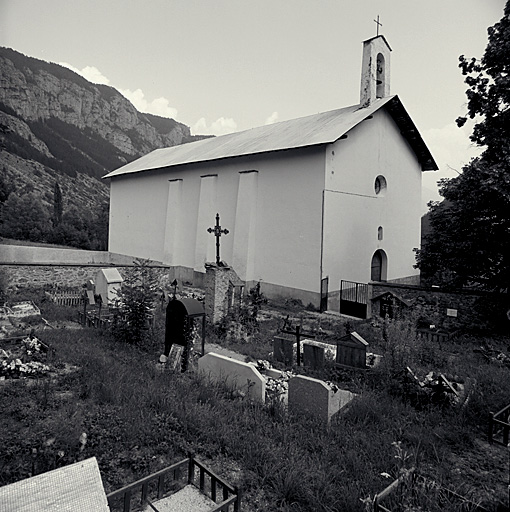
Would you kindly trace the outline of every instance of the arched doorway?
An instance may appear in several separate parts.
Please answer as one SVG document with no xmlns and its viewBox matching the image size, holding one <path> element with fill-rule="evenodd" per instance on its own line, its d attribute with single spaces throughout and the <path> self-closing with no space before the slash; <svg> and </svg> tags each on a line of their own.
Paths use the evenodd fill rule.
<svg viewBox="0 0 510 512">
<path fill-rule="evenodd" d="M 383 250 L 377 250 L 374 254 L 372 258 L 371 265 L 371 281 L 386 281 L 387 256 Z"/>
</svg>

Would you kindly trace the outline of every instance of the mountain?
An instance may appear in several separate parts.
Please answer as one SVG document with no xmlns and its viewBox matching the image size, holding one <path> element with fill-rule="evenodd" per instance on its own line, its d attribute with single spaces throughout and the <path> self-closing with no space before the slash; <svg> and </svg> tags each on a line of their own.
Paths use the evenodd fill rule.
<svg viewBox="0 0 510 512">
<path fill-rule="evenodd" d="M 82 212 L 92 212 L 99 209 L 108 199 L 108 183 L 99 179 L 105 174 L 157 148 L 172 146 L 203 138 L 191 135 L 189 127 L 174 120 L 140 112 L 115 89 L 109 86 L 93 84 L 74 72 L 62 66 L 26 56 L 9 48 L 0 47 L 0 203 L 5 202 L 10 192 L 20 195 L 31 193 L 39 197 L 46 208 L 53 209 L 55 182 L 59 183 L 65 207 L 73 204 Z"/>
</svg>

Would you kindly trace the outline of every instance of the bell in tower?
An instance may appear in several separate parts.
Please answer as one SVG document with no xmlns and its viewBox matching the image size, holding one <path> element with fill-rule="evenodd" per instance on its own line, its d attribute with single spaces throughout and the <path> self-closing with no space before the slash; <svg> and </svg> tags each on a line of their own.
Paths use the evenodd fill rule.
<svg viewBox="0 0 510 512">
<path fill-rule="evenodd" d="M 361 78 L 360 103 L 362 107 L 368 106 L 377 99 L 385 97 L 390 95 L 390 56 L 391 48 L 384 37 L 385 36 L 379 35 L 363 42 L 363 54 Z"/>
</svg>

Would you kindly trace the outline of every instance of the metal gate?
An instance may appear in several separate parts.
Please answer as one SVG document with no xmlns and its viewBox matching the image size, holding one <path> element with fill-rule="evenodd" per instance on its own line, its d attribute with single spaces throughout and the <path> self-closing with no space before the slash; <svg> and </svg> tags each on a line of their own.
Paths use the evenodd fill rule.
<svg viewBox="0 0 510 512">
<path fill-rule="evenodd" d="M 368 284 L 341 280 L 340 285 L 340 313 L 346 315 L 355 317 L 365 319 L 367 314 L 368 292 Z"/>
<path fill-rule="evenodd" d="M 330 278 L 326 277 L 321 280 L 321 295 L 320 308 L 320 312 L 324 312 L 328 310 L 328 287 L 329 279 Z"/>
</svg>

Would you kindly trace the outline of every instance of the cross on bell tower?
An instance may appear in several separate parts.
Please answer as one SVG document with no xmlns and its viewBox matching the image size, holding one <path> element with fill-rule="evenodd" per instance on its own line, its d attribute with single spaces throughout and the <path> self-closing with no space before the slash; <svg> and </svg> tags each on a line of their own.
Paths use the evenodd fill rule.
<svg viewBox="0 0 510 512">
<path fill-rule="evenodd" d="M 216 263 L 219 267 L 220 263 L 220 238 L 222 234 L 228 235 L 229 229 L 222 229 L 220 223 L 220 217 L 218 212 L 216 218 L 216 224 L 214 228 L 209 228 L 206 230 L 210 233 L 213 233 L 216 238 Z"/>
<path fill-rule="evenodd" d="M 382 27 L 382 23 L 379 22 L 379 18 L 380 18 L 378 14 L 377 19 L 378 20 L 372 20 L 376 23 L 377 27 L 377 30 L 376 37 L 380 36 L 379 35 L 379 28 Z"/>
</svg>

